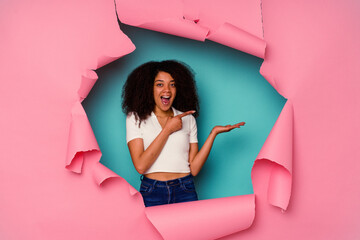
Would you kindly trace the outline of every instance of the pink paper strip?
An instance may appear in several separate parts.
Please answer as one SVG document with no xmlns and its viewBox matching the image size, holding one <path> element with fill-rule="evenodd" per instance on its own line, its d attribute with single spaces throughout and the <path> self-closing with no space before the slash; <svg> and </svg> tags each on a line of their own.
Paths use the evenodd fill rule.
<svg viewBox="0 0 360 240">
<path fill-rule="evenodd" d="M 138 27 L 169 34 L 200 41 L 204 41 L 209 30 L 206 28 L 198 25 L 192 21 L 191 21 L 184 19 L 178 19 L 170 18 L 168 19 L 164 19 L 161 21 L 154 21 L 148 22 L 138 25 Z"/>
<path fill-rule="evenodd" d="M 78 91 L 78 92 L 80 99 L 81 100 L 85 99 L 89 93 L 96 82 L 98 78 L 98 77 L 95 71 L 87 69 L 82 75 L 82 78 L 80 87 Z"/>
<path fill-rule="evenodd" d="M 270 204 L 274 205 L 286 210 L 291 196 L 292 169 L 293 149 L 293 111 L 291 102 L 289 99 L 285 105 L 276 122 L 257 157 L 253 167 L 253 172 L 258 161 L 269 160 L 275 163 L 271 172 L 270 178 L 268 181 L 268 200 Z M 253 181 L 261 181 L 253 178 Z"/>
<path fill-rule="evenodd" d="M 98 145 L 90 124 L 85 112 L 80 102 L 77 101 L 73 107 L 71 115 L 72 117 L 70 128 L 66 161 L 66 168 L 76 173 L 80 173 L 83 163 L 83 156 L 86 152 L 91 151 L 101 151 Z"/>
<path fill-rule="evenodd" d="M 124 0 L 117 0 L 117 11 L 121 22 L 126 24 L 151 30 L 188 38 L 201 41 L 208 39 L 233 48 L 238 50 L 243 51 L 264 59 L 265 48 L 266 44 L 263 40 L 262 31 L 262 25 L 259 18 L 260 10 L 260 2 L 255 1 L 250 4 L 247 2 L 238 2 L 230 1 L 226 4 L 214 1 L 172 1 L 172 2 L 161 0 L 149 2 L 133 1 L 130 3 Z M 235 16 L 234 6 L 238 7 L 238 11 Z M 160 11 L 164 6 L 166 6 L 166 11 Z M 138 13 L 135 17 L 134 12 Z M 239 19 L 243 21 L 236 21 Z"/>
<path fill-rule="evenodd" d="M 231 24 L 226 22 L 218 29 L 214 31 L 207 36 L 207 39 L 211 40 L 232 48 L 251 54 L 260 58 L 264 58 L 266 45 L 265 41 L 243 30 L 238 28 Z"/>
<path fill-rule="evenodd" d="M 215 239 L 249 228 L 254 220 L 255 214 L 255 195 L 244 195 L 239 196 L 205 200 L 151 207 L 146 208 L 146 214 L 149 219 L 159 231 L 165 240 L 179 240 L 186 239 L 190 240 Z"/>
<path fill-rule="evenodd" d="M 96 184 L 100 186 L 102 183 L 108 179 L 116 177 L 121 177 L 114 172 L 99 162 L 97 164 L 96 162 L 93 172 L 93 176 L 96 183 Z"/>
<path fill-rule="evenodd" d="M 184 19 L 183 14 L 183 6 L 182 2 L 178 0 L 172 1 L 161 0 L 151 1 L 133 1 L 131 2 L 123 0 L 117 0 L 116 2 L 117 10 L 120 21 L 126 24 L 151 30 L 188 38 L 201 41 L 204 41 L 209 30 L 205 27 L 197 25 L 194 21 Z M 166 10 L 164 11 L 160 10 L 166 6 Z"/>
</svg>

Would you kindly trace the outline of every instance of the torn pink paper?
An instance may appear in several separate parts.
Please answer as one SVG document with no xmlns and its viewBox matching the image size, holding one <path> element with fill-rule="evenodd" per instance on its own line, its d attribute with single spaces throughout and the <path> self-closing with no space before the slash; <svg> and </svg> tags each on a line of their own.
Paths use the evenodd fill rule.
<svg viewBox="0 0 360 240">
<path fill-rule="evenodd" d="M 254 1 L 250 4 L 247 2 L 239 2 L 229 1 L 228 5 L 223 2 L 209 1 L 168 1 L 160 0 L 143 2 L 141 1 L 132 1 L 131 3 L 125 0 L 116 1 L 117 10 L 120 21 L 126 24 L 169 34 L 201 41 L 208 39 L 219 43 L 256 56 L 264 59 L 265 48 L 266 44 L 263 40 L 262 34 L 262 30 L 260 2 Z M 234 5 L 241 7 L 235 12 L 232 8 Z M 165 11 L 159 10 L 165 7 Z M 234 19 L 240 19 L 240 21 L 234 21 Z M 132 14 L 136 11 L 137 15 Z"/>
<path fill-rule="evenodd" d="M 94 167 L 93 172 L 94 179 L 96 184 L 99 186 L 100 186 L 107 180 L 113 178 L 118 178 L 122 180 L 124 179 L 120 177 L 120 176 L 105 166 L 99 162 L 97 162 Z M 129 184 L 129 191 L 132 196 L 136 194 L 141 194 Z"/>
<path fill-rule="evenodd" d="M 159 206 L 151 207 L 146 208 L 145 212 L 150 221 L 154 224 L 162 235 L 164 239 L 171 240 L 194 239 L 198 240 L 215 239 L 237 232 L 241 231 L 250 227 L 255 216 L 255 196 L 253 195 L 247 195 L 214 199 Z"/>
<path fill-rule="evenodd" d="M 91 69 L 93 66 L 89 65 L 89 67 L 85 68 L 84 72 L 81 77 L 81 82 L 80 87 L 77 92 L 78 94 L 79 100 L 74 103 L 71 115 L 72 117 L 69 134 L 68 151 L 66 158 L 66 168 L 74 172 L 80 173 L 83 162 L 83 157 L 86 152 L 93 151 L 99 151 L 99 161 L 101 155 L 100 150 L 93 132 L 86 114 L 81 104 L 81 102 L 88 94 L 98 78 L 97 74 Z M 122 40 L 123 45 L 121 47 L 115 46 L 112 53 L 102 53 L 97 59 L 96 64 L 96 69 L 101 67 L 133 51 L 135 47 L 127 37 Z M 104 51 L 108 52 L 110 48 Z M 108 176 L 111 177 L 112 173 Z"/>
<path fill-rule="evenodd" d="M 208 39 L 213 41 L 224 45 L 250 54 L 256 56 L 260 58 L 264 58 L 266 44 L 264 40 L 257 37 L 243 30 L 238 28 L 231 24 L 226 22 L 222 25 L 215 31 L 209 34 L 207 38 Z"/>
<path fill-rule="evenodd" d="M 96 82 L 98 78 L 98 77 L 95 71 L 87 69 L 86 69 L 84 73 L 82 75 L 81 84 L 79 90 L 78 89 L 78 94 L 80 98 L 80 102 L 81 101 L 86 98 L 92 88 Z"/>
<path fill-rule="evenodd" d="M 204 41 L 208 31 L 208 29 L 198 25 L 194 22 L 183 18 L 182 3 L 180 0 L 172 1 L 161 0 L 151 1 L 139 1 L 141 0 L 134 1 L 118 0 L 116 3 L 116 7 L 119 18 L 122 23 L 147 29 L 151 30 L 188 38 L 201 41 Z"/>
<path fill-rule="evenodd" d="M 138 27 L 161 32 L 178 36 L 182 37 L 196 40 L 200 41 L 204 41 L 206 36 L 208 32 L 208 29 L 200 26 L 191 21 L 184 19 L 176 19 L 170 18 L 172 19 L 163 19 L 165 20 L 155 22 L 155 21 L 148 22 L 138 25 Z"/>
<path fill-rule="evenodd" d="M 118 175 L 108 168 L 104 166 L 104 165 L 99 162 L 95 164 L 94 171 L 94 181 L 95 179 L 96 184 L 100 186 L 105 180 L 116 177 L 120 177 Z"/>
<path fill-rule="evenodd" d="M 268 185 L 268 200 L 270 204 L 286 210 L 291 196 L 292 169 L 293 151 L 293 111 L 291 103 L 289 99 L 285 105 L 275 124 L 256 159 L 253 168 L 256 168 L 258 161 L 267 160 L 274 162 L 269 179 L 268 180 L 256 180 L 258 181 Z M 256 181 L 254 178 L 253 181 Z"/>
<path fill-rule="evenodd" d="M 250 1 L 244 0 L 225 0 L 221 1 L 207 0 L 199 0 L 195 1 L 189 0 L 183 0 L 184 5 L 183 10 L 184 16 L 187 16 L 197 22 L 197 24 L 205 26 L 210 29 L 210 35 L 214 31 L 221 27 L 224 23 L 228 23 L 258 38 L 263 39 L 263 33 L 261 7 L 261 1 L 259 0 Z"/>
<path fill-rule="evenodd" d="M 189 16 L 193 19 L 195 16 L 189 9 L 194 8 L 199 12 L 196 20 L 198 25 L 206 27 L 209 29 L 208 39 L 238 50 L 248 53 L 261 58 L 264 58 L 266 44 L 263 38 L 263 33 L 261 13 L 261 1 L 228 0 L 224 1 L 196 1 L 184 0 L 184 16 Z"/>
<path fill-rule="evenodd" d="M 84 110 L 80 102 L 76 102 L 72 110 L 71 117 L 72 115 L 68 144 L 68 151 L 66 159 L 66 167 L 73 172 L 80 173 L 83 164 L 84 158 L 84 153 L 91 151 L 100 151 L 100 150 L 88 119 Z"/>
<path fill-rule="evenodd" d="M 71 110 L 76 115 L 84 110 L 78 107 L 82 98 L 86 96 L 95 78 L 82 79 L 85 71 L 97 68 L 112 60 L 103 56 L 109 56 L 120 49 L 128 53 L 134 48 L 128 38 L 122 34 L 117 25 L 113 2 L 92 0 L 71 2 L 34 0 L 2 3 L 0 10 L 0 29 L 3 34 L 0 40 L 0 65 L 2 74 L 0 131 L 3 138 L 0 147 L 0 207 L 0 239 L 162 239 L 155 228 L 148 222 L 139 194 L 129 195 L 129 185 L 106 171 L 100 175 L 101 187 L 92 183 L 100 152 L 90 150 L 97 146 L 94 141 L 85 147 L 76 135 L 76 130 L 69 130 L 72 120 L 77 125 L 87 122 L 83 114 L 71 119 Z M 221 239 L 359 239 L 359 227 L 360 197 L 358 189 L 360 165 L 358 160 L 360 156 L 357 138 L 360 134 L 359 123 L 359 67 L 359 36 L 358 5 L 352 1 L 304 2 L 300 4 L 282 0 L 268 0 L 263 3 L 264 25 L 267 47 L 263 75 L 278 92 L 290 100 L 294 113 L 294 140 L 293 144 L 294 168 L 293 181 L 283 180 L 288 178 L 288 165 L 281 167 L 263 151 L 264 160 L 256 161 L 252 173 L 256 198 L 256 216 L 251 229 Z M 261 22 L 260 14 L 254 21 L 239 21 L 250 11 L 247 7 L 261 3 L 254 1 L 245 3 L 221 1 L 224 7 L 233 18 L 215 22 L 220 26 L 226 22 L 261 39 L 259 28 L 246 28 L 248 23 Z M 215 3 L 204 5 L 202 1 L 183 1 L 197 6 L 193 12 L 191 5 L 186 5 L 184 15 L 188 20 L 204 22 L 205 8 Z M 147 6 L 145 2 L 129 14 L 135 18 L 142 18 L 141 6 Z M 286 215 L 279 213 L 278 209 L 267 203 L 266 199 L 282 208 L 287 207 Z M 81 174 L 64 171 L 64 158 L 68 154 L 66 164 Z M 292 186 L 291 204 L 287 206 L 286 192 Z M 269 176 L 262 183 L 256 175 Z M 169 8 L 166 4 L 157 9 L 165 12 Z M 82 87 L 81 81 L 90 81 L 89 86 Z M 76 143 L 76 148 L 69 147 L 69 141 Z M 92 136 L 84 127 L 85 136 Z M 211 8 L 215 11 L 225 12 L 220 8 Z M 218 19 L 210 14 L 207 19 Z M 217 232 L 222 229 L 207 229 Z M 264 196 L 260 190 L 267 192 Z"/>
<path fill-rule="evenodd" d="M 282 110 L 270 133 L 263 146 L 256 159 L 270 159 L 278 164 L 282 166 L 291 174 L 292 172 L 293 145 L 293 108 L 291 102 L 292 101 L 288 99 Z"/>
</svg>

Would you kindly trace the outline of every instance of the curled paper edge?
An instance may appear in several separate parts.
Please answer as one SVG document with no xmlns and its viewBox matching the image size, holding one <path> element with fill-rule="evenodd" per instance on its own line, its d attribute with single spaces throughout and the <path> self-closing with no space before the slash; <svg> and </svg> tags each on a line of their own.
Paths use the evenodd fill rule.
<svg viewBox="0 0 360 240">
<path fill-rule="evenodd" d="M 268 187 L 267 198 L 268 202 L 272 205 L 280 208 L 285 211 L 286 210 L 290 200 L 291 194 L 292 175 L 291 175 L 289 171 L 282 166 L 275 164 L 274 163 L 271 172 Z"/>
<path fill-rule="evenodd" d="M 95 68 L 96 69 L 98 69 L 122 57 L 134 51 L 136 48 L 135 46 L 127 35 L 125 34 L 119 29 L 121 34 L 120 39 L 124 39 L 126 41 L 123 41 L 119 42 L 119 44 L 113 47 L 109 45 L 102 54 L 101 53 L 97 59 L 97 64 Z M 88 69 L 93 69 L 91 68 L 90 68 Z"/>
<path fill-rule="evenodd" d="M 121 0 L 116 0 L 115 3 L 119 21 L 127 25 L 164 33 L 176 36 L 200 41 L 204 41 L 209 31 L 210 30 L 206 27 L 198 25 L 194 20 L 185 18 L 183 12 L 184 4 L 180 1 L 174 1 L 170 4 L 163 0 L 155 3 L 151 3 L 135 1 L 131 3 Z M 139 8 L 144 14 L 140 16 L 135 15 Z M 166 11 L 161 10 L 165 3 L 168 8 Z M 136 16 L 135 18 L 130 15 L 132 14 Z M 153 14 L 149 14 L 150 11 Z"/>
<path fill-rule="evenodd" d="M 99 186 L 103 183 L 108 179 L 116 177 L 120 177 L 120 176 L 105 166 L 99 162 L 98 161 L 95 165 L 93 173 L 93 177 L 96 184 Z"/>
<path fill-rule="evenodd" d="M 169 12 L 160 12 L 151 20 L 148 15 L 146 18 L 138 17 L 142 20 L 137 20 L 129 15 L 129 12 L 135 12 L 137 2 L 130 6 L 125 4 L 124 1 L 118 0 L 116 3 L 116 10 L 122 23 L 132 26 L 160 32 L 177 36 L 201 41 L 205 41 L 207 39 L 221 44 L 250 54 L 264 59 L 265 55 L 266 42 L 262 39 L 228 22 L 224 22 L 217 30 L 212 30 L 207 26 L 201 24 L 201 20 L 199 15 L 200 11 L 200 4 L 191 2 L 182 1 L 182 13 L 178 8 L 170 7 L 169 10 L 173 15 L 169 14 Z M 150 9 L 154 8 L 154 5 L 149 5 Z M 189 6 L 195 7 L 192 10 Z M 147 13 L 143 8 L 142 10 Z"/>
<path fill-rule="evenodd" d="M 217 30 L 213 32 L 209 32 L 207 39 L 221 44 L 250 54 L 256 56 L 260 58 L 264 58 L 265 54 L 266 42 L 262 39 L 258 38 L 258 37 L 247 32 L 231 24 L 231 23 L 226 22 L 220 26 Z"/>
<path fill-rule="evenodd" d="M 93 177 L 96 184 L 96 185 L 100 186 L 106 181 L 112 178 L 118 178 L 122 180 L 126 181 L 126 180 L 99 162 L 97 162 L 94 167 L 93 173 Z M 131 196 L 134 196 L 135 194 L 139 194 L 139 192 L 129 184 L 127 183 L 129 187 L 129 191 Z"/>
<path fill-rule="evenodd" d="M 279 92 L 280 90 L 276 83 L 276 81 L 274 77 L 270 74 L 270 66 L 268 65 L 266 59 L 261 66 L 260 69 L 260 73 L 269 83 L 280 95 L 284 96 L 283 94 Z"/>
<path fill-rule="evenodd" d="M 76 101 L 72 109 L 71 114 L 71 119 L 69 131 L 68 147 L 67 152 L 66 161 L 66 165 L 65 165 L 67 169 L 76 173 L 81 173 L 83 163 L 84 159 L 83 155 L 91 151 L 96 151 L 101 152 L 97 142 L 89 121 L 80 101 Z"/>
<path fill-rule="evenodd" d="M 98 78 L 97 74 L 90 68 L 87 68 L 81 76 L 81 82 L 78 91 L 78 99 L 74 104 L 71 111 L 71 115 L 67 153 L 65 160 L 65 167 L 69 170 L 76 173 L 81 173 L 84 159 L 84 154 L 91 151 L 96 151 L 100 153 L 98 161 L 100 162 L 101 152 L 85 111 L 81 104 L 81 103 L 87 96 L 91 90 Z M 97 59 L 97 68 L 101 67 L 130 53 L 135 50 L 135 46 L 125 34 L 121 35 L 127 39 L 125 44 L 121 46 L 117 46 L 116 49 L 113 49 L 114 54 L 102 54 Z"/>
<path fill-rule="evenodd" d="M 81 83 L 80 87 L 78 91 L 78 94 L 80 98 L 80 102 L 81 101 L 86 98 L 89 93 L 96 82 L 98 78 L 98 76 L 95 71 L 87 69 L 86 69 L 84 73 L 82 75 Z"/>
<path fill-rule="evenodd" d="M 144 23 L 137 26 L 138 27 L 147 29 L 164 33 L 177 36 L 186 38 L 200 41 L 204 41 L 209 31 L 209 29 L 205 27 L 198 25 L 193 21 L 185 19 L 168 18 L 161 21 L 156 21 Z"/>
<path fill-rule="evenodd" d="M 293 145 L 293 107 L 291 101 L 288 99 L 283 108 L 270 133 L 267 138 L 256 159 L 270 159 L 275 162 L 284 167 L 288 170 L 291 175 L 292 171 Z"/>
<path fill-rule="evenodd" d="M 145 208 L 146 215 L 150 221 L 157 229 L 164 239 L 192 239 L 196 240 L 203 239 L 217 239 L 249 228 L 253 223 L 255 216 L 255 194 L 229 197 L 196 201 L 150 207 Z"/>
<path fill-rule="evenodd" d="M 287 100 L 287 101 L 263 146 L 255 161 L 252 169 L 252 173 L 259 162 L 264 161 L 269 161 L 275 164 L 274 165 L 271 170 L 270 177 L 268 183 L 267 195 L 268 203 L 274 206 L 279 207 L 284 210 L 287 209 L 291 196 L 292 174 L 293 146 L 293 109 L 291 101 Z M 252 174 L 252 182 L 256 181 Z"/>
</svg>

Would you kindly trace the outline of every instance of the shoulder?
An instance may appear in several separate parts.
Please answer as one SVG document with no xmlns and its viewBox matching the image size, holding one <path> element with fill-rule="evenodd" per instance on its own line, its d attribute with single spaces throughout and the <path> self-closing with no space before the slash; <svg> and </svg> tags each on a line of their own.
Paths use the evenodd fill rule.
<svg viewBox="0 0 360 240">
<path fill-rule="evenodd" d="M 140 120 L 136 113 L 135 112 L 131 112 L 127 115 L 126 119 L 126 123 L 129 124 L 139 125 L 140 121 Z"/>
<path fill-rule="evenodd" d="M 139 122 L 136 117 L 136 114 L 133 112 L 131 112 L 127 115 L 126 120 L 126 127 L 128 128 L 132 127 L 133 128 L 137 126 L 138 128 Z"/>
<path fill-rule="evenodd" d="M 126 125 L 135 125 L 139 127 L 140 128 L 141 128 L 146 125 L 147 125 L 147 121 L 148 121 L 150 117 L 151 119 L 151 115 L 149 116 L 145 119 L 141 121 L 141 125 L 140 123 L 140 119 L 137 115 L 136 112 L 131 112 L 127 115 L 126 120 Z"/>
<path fill-rule="evenodd" d="M 129 112 L 131 113 L 127 114 L 126 120 L 129 121 L 133 121 L 131 122 L 135 121 L 133 122 L 137 121 L 137 118 L 135 113 L 133 112 Z"/>
</svg>

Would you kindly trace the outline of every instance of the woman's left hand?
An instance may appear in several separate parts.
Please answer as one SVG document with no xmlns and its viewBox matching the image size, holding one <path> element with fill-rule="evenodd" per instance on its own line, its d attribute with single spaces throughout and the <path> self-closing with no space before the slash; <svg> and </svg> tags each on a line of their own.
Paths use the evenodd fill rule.
<svg viewBox="0 0 360 240">
<path fill-rule="evenodd" d="M 241 122 L 233 125 L 220 126 L 216 126 L 212 129 L 211 133 L 213 133 L 217 135 L 217 134 L 225 132 L 228 132 L 236 128 L 240 128 L 240 126 L 244 126 L 245 124 L 245 122 Z"/>
<path fill-rule="evenodd" d="M 198 174 L 205 162 L 207 158 L 208 157 L 214 141 L 218 133 L 228 132 L 236 128 L 240 128 L 240 126 L 244 126 L 246 122 L 241 122 L 233 125 L 219 126 L 215 126 L 212 130 L 205 142 L 199 152 L 198 149 L 198 144 L 196 143 L 191 143 L 190 145 L 190 149 L 189 160 L 191 172 L 192 175 L 195 176 Z"/>
</svg>

